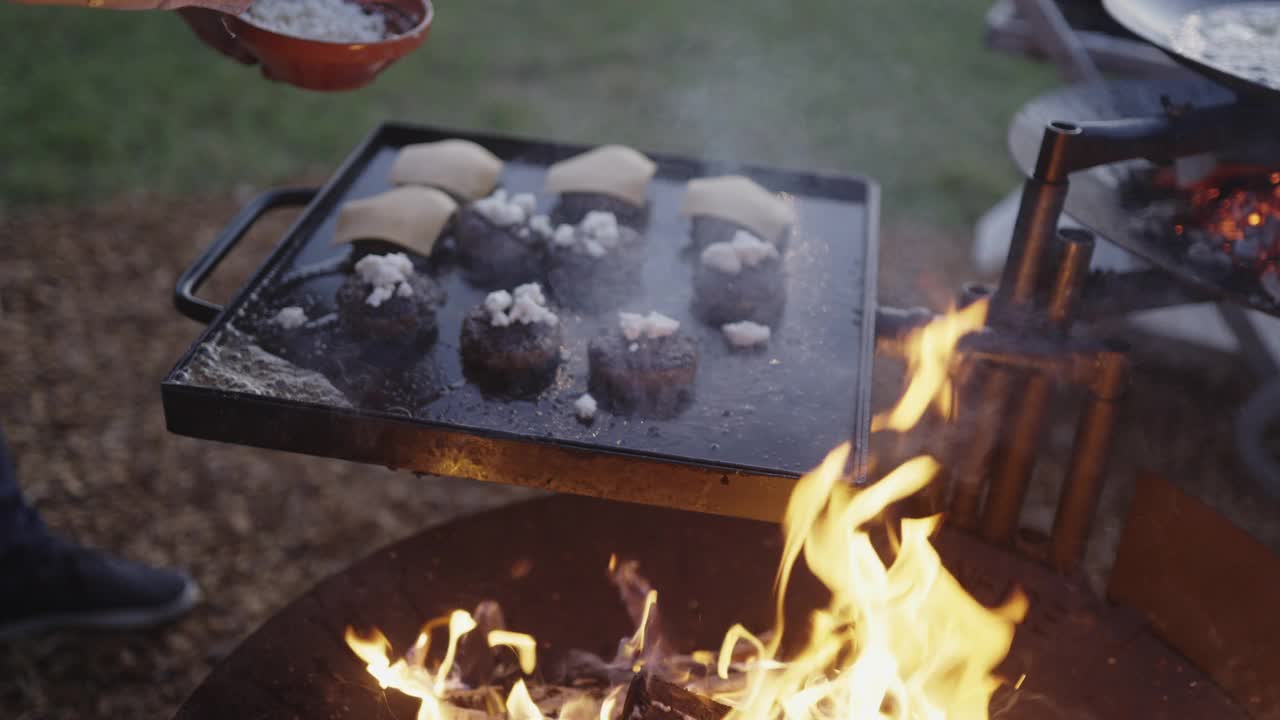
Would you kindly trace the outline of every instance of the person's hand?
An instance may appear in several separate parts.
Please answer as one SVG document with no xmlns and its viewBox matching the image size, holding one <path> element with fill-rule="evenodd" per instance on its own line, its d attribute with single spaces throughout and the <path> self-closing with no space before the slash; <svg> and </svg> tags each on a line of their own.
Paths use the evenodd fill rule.
<svg viewBox="0 0 1280 720">
<path fill-rule="evenodd" d="M 218 52 L 239 62 L 250 65 L 257 64 L 256 58 L 244 49 L 239 42 L 226 28 L 222 21 L 223 13 L 203 7 L 190 6 L 178 9 L 177 12 L 200 40 Z"/>
<path fill-rule="evenodd" d="M 231 14 L 238 14 L 244 12 L 253 0 L 14 0 L 20 4 L 43 5 L 71 5 L 81 7 L 115 10 L 176 10 L 185 8 L 206 9 Z"/>
<path fill-rule="evenodd" d="M 248 65 L 254 65 L 258 62 L 227 29 L 222 20 L 225 14 L 237 15 L 247 10 L 253 0 L 13 0 L 21 4 L 40 5 L 64 5 L 113 10 L 175 10 L 200 40 L 221 54 Z"/>
</svg>

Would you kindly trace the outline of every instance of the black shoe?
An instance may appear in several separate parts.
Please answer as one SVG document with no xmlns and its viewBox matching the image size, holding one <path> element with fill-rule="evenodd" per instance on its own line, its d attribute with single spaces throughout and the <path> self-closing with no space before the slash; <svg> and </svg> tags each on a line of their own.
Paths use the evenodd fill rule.
<svg viewBox="0 0 1280 720">
<path fill-rule="evenodd" d="M 51 537 L 45 537 L 37 544 L 15 547 L 0 556 L 0 641 L 24 635 L 60 628 L 102 628 L 125 629 L 149 627 L 170 621 L 189 611 L 200 600 L 200 590 L 194 581 L 184 573 L 154 568 L 120 559 Z"/>
</svg>

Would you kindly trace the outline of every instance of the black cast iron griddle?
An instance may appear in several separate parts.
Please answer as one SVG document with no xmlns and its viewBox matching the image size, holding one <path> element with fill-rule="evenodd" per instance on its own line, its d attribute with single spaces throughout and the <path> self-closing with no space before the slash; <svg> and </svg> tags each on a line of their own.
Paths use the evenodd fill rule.
<svg viewBox="0 0 1280 720">
<path fill-rule="evenodd" d="M 603 328 L 617 328 L 614 312 L 595 317 L 562 312 L 569 357 L 552 387 L 531 401 L 486 397 L 464 377 L 458 355 L 458 336 L 463 315 L 482 301 L 487 291 L 468 285 L 450 257 L 447 239 L 423 268 L 447 289 L 449 300 L 439 312 L 440 338 L 429 352 L 412 360 L 413 371 L 388 384 L 351 383 L 327 373 L 340 395 L 316 374 L 258 350 L 257 319 L 283 305 L 303 303 L 312 319 L 332 313 L 334 292 L 349 271 L 348 247 L 331 245 L 337 210 L 347 201 L 387 190 L 389 167 L 401 145 L 453 137 L 476 141 L 507 161 L 500 183 L 511 192 L 538 192 L 540 213 L 554 200 L 540 194 L 546 166 L 588 147 L 387 123 L 376 130 L 320 191 L 276 191 L 248 207 L 179 282 L 178 309 L 210 326 L 164 380 L 162 391 L 168 428 L 177 434 L 442 474 L 758 518 L 779 518 L 793 478 L 815 466 L 829 449 L 850 437 L 861 453 L 868 428 L 878 190 L 865 178 L 725 165 L 651 153 L 659 168 L 650 188 L 649 254 L 643 272 L 645 297 L 621 308 L 635 312 L 660 311 L 677 319 L 698 341 L 701 355 L 693 405 L 673 420 L 657 421 L 600 414 L 590 426 L 576 420 L 571 403 L 586 390 L 586 341 Z M 799 220 L 785 257 L 788 297 L 785 313 L 765 353 L 731 353 L 718 329 L 698 323 L 689 312 L 694 257 L 687 251 L 689 227 L 678 211 L 688 179 L 729 172 L 745 173 L 769 189 L 793 196 Z M 259 215 L 271 207 L 304 201 L 309 204 L 264 265 L 224 310 L 194 297 L 193 291 Z M 353 346 L 334 322 L 320 321 L 309 331 L 312 357 L 358 353 L 401 368 L 405 360 Z"/>
</svg>

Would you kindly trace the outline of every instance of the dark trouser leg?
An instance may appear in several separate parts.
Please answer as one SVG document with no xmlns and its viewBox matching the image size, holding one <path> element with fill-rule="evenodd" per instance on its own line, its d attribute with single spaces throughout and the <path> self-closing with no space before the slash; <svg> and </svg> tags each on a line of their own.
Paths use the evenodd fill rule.
<svg viewBox="0 0 1280 720">
<path fill-rule="evenodd" d="M 0 431 L 0 554 L 15 545 L 29 543 L 43 534 L 43 526 L 34 510 L 27 504 L 18 485 L 16 469 L 12 456 L 6 444 L 2 431 Z"/>
</svg>

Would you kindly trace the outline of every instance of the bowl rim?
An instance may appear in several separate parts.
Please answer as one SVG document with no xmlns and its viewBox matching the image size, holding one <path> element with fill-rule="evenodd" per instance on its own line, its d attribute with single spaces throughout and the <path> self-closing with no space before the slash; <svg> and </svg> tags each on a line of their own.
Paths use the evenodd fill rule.
<svg viewBox="0 0 1280 720">
<path fill-rule="evenodd" d="M 402 41 L 421 34 L 431 25 L 434 17 L 434 6 L 432 0 L 415 0 L 421 3 L 425 10 L 422 20 L 410 29 L 377 41 L 367 42 L 342 42 L 309 38 L 292 35 L 260 25 L 248 19 L 242 14 L 227 14 L 224 18 L 224 27 L 233 22 L 242 23 L 255 31 L 271 34 L 294 41 L 326 46 L 349 48 L 374 47 Z M 361 5 L 388 4 L 379 0 L 348 0 Z M 227 27 L 235 35 L 234 28 Z"/>
</svg>

